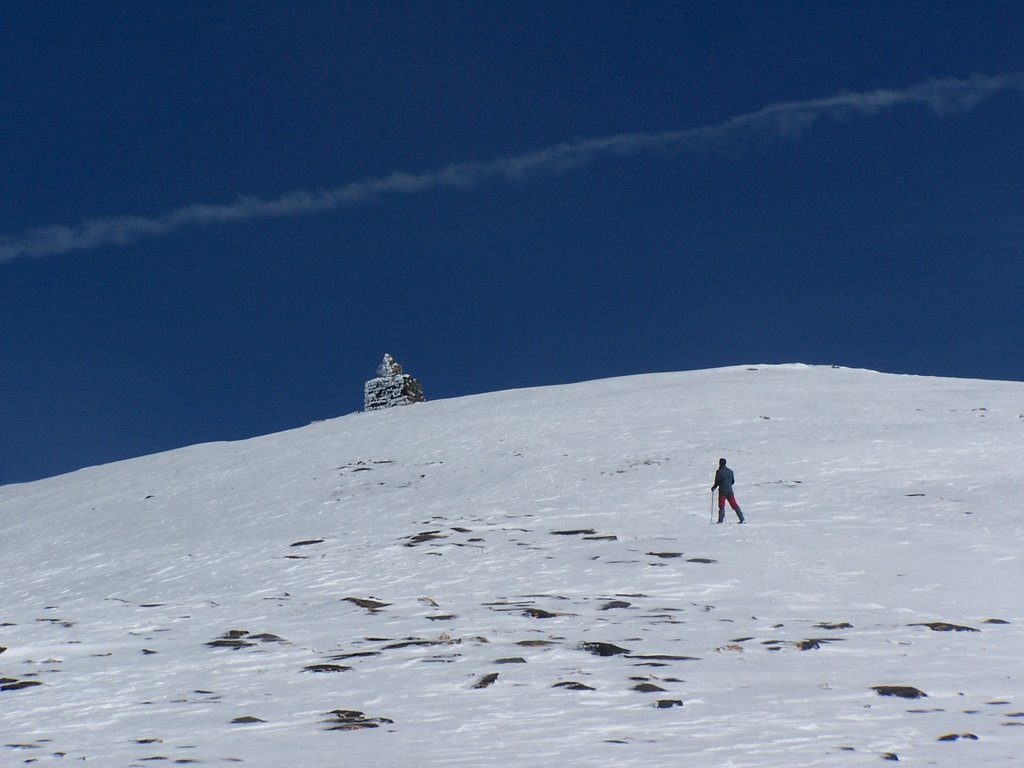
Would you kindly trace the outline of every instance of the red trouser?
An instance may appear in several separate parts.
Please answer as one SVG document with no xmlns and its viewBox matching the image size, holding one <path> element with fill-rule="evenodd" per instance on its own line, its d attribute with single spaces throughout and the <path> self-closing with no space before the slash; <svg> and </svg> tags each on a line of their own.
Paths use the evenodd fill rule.
<svg viewBox="0 0 1024 768">
<path fill-rule="evenodd" d="M 740 509 L 734 494 L 722 495 L 724 494 L 719 493 L 718 500 L 718 508 L 720 512 L 724 510 L 725 504 L 727 500 L 734 511 Z"/>
</svg>

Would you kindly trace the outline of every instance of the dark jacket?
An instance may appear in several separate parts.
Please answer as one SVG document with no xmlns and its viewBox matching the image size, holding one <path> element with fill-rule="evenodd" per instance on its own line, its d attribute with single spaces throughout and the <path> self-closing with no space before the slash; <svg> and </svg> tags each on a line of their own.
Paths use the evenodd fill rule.
<svg viewBox="0 0 1024 768">
<path fill-rule="evenodd" d="M 733 471 L 728 466 L 722 466 L 716 472 L 712 490 L 718 489 L 720 494 L 725 497 L 733 496 L 733 486 L 735 483 L 735 477 Z"/>
</svg>

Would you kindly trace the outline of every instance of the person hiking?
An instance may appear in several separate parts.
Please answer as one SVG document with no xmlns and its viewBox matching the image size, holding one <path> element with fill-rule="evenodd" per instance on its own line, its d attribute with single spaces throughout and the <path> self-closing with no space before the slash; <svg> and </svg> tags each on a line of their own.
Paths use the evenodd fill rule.
<svg viewBox="0 0 1024 768">
<path fill-rule="evenodd" d="M 745 518 L 736 500 L 733 490 L 735 482 L 735 476 L 732 469 L 728 467 L 725 458 L 720 458 L 719 467 L 715 474 L 714 483 L 711 489 L 713 493 L 717 489 L 719 493 L 718 498 L 718 516 L 717 523 L 722 524 L 724 520 L 724 508 L 727 500 L 741 523 L 745 523 Z"/>
</svg>

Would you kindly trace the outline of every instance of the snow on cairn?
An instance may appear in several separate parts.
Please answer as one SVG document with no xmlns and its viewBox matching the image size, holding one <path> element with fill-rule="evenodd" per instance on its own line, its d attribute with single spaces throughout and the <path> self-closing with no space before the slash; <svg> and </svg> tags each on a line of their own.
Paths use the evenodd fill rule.
<svg viewBox="0 0 1024 768">
<path fill-rule="evenodd" d="M 383 360 L 377 370 L 378 376 L 366 382 L 364 386 L 364 409 L 368 411 L 388 408 L 420 402 L 424 402 L 425 398 L 421 384 L 414 378 L 404 372 L 402 366 L 389 354 L 385 353 Z"/>
</svg>

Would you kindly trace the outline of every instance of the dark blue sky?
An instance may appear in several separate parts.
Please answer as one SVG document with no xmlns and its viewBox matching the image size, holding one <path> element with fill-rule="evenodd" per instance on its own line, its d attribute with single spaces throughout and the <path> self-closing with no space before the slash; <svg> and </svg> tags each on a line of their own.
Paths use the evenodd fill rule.
<svg viewBox="0 0 1024 768">
<path fill-rule="evenodd" d="M 22 481 L 187 444 L 277 431 L 360 409 L 363 384 L 387 351 L 422 381 L 429 399 L 626 374 L 765 362 L 810 362 L 933 375 L 1024 380 L 1022 292 L 1024 285 L 1024 8 L 1019 2 L 815 2 L 81 3 L 13 0 L 0 18 L 0 483 Z M 532 152 L 568 144 L 563 161 L 543 159 L 516 175 L 511 168 Z M 329 205 L 314 202 L 324 189 L 335 192 Z"/>
</svg>

